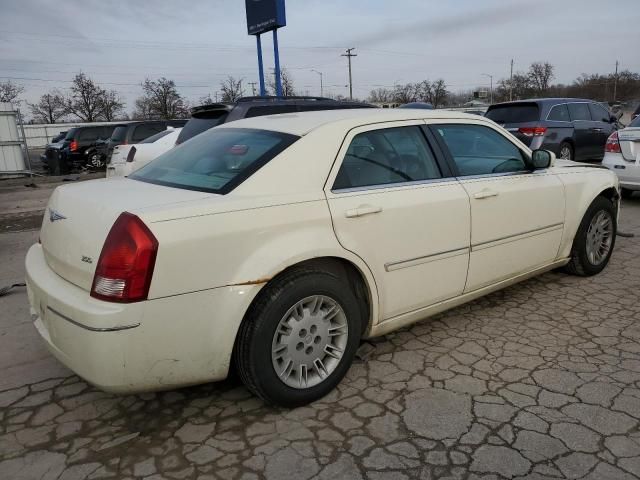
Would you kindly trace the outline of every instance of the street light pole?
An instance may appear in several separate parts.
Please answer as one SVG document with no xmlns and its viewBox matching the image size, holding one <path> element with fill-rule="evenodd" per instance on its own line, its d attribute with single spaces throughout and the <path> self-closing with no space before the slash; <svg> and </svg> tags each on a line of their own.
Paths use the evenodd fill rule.
<svg viewBox="0 0 640 480">
<path fill-rule="evenodd" d="M 314 69 L 311 69 L 311 71 L 316 73 L 319 74 L 320 78 L 320 96 L 323 97 L 323 73 Z"/>
<path fill-rule="evenodd" d="M 493 104 L 493 77 L 494 76 L 484 73 L 480 75 L 486 76 L 490 78 L 490 104 Z"/>
</svg>

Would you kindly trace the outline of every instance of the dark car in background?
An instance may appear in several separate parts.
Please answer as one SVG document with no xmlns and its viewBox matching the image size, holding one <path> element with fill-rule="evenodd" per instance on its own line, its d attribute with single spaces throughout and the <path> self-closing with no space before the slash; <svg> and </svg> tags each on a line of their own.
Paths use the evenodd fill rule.
<svg viewBox="0 0 640 480">
<path fill-rule="evenodd" d="M 100 150 L 104 158 L 105 163 L 109 163 L 115 147 L 119 145 L 125 145 L 139 143 L 148 138 L 167 129 L 167 127 L 172 127 L 176 128 L 183 127 L 187 122 L 187 120 L 151 120 L 147 121 L 140 121 L 128 122 L 116 125 L 110 137 L 100 145 Z"/>
<path fill-rule="evenodd" d="M 192 116 L 183 128 L 178 137 L 176 144 L 182 143 L 200 133 L 221 124 L 241 119 L 259 116 L 307 111 L 362 108 L 376 108 L 375 106 L 367 103 L 351 101 L 337 101 L 329 98 L 301 96 L 280 97 L 266 96 L 264 97 L 243 97 L 233 103 L 219 103 L 200 106 L 192 109 Z"/>
<path fill-rule="evenodd" d="M 608 137 L 616 129 L 615 125 L 617 120 L 607 109 L 600 104 L 591 100 L 568 98 L 547 98 L 515 101 L 491 105 L 484 116 L 501 125 L 533 150 L 544 149 L 553 151 L 559 158 L 575 160 L 601 160 L 604 155 L 604 147 Z"/>
<path fill-rule="evenodd" d="M 99 168 L 101 163 L 104 164 L 98 146 L 100 141 L 108 139 L 111 135 L 114 129 L 115 125 L 94 125 L 90 126 L 73 127 L 69 130 L 62 141 L 52 145 L 48 145 L 45 151 L 44 159 L 47 167 L 51 174 L 65 174 L 74 169 L 87 168 Z"/>
</svg>

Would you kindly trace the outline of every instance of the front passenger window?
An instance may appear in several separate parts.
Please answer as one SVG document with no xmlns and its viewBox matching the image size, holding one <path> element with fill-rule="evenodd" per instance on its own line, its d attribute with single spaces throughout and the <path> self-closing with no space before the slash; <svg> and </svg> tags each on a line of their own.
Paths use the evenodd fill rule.
<svg viewBox="0 0 640 480">
<path fill-rule="evenodd" d="M 374 130 L 356 135 L 350 144 L 333 186 L 333 190 L 418 181 L 441 178 L 441 173 L 431 150 L 420 127 L 416 126 L 403 127 Z"/>
<path fill-rule="evenodd" d="M 448 125 L 438 125 L 434 127 L 436 131 L 444 141 L 456 165 L 460 176 L 482 175 L 491 174 L 515 172 L 526 170 L 525 156 L 518 147 L 502 135 L 488 127 L 477 125 L 452 124 Z"/>
</svg>

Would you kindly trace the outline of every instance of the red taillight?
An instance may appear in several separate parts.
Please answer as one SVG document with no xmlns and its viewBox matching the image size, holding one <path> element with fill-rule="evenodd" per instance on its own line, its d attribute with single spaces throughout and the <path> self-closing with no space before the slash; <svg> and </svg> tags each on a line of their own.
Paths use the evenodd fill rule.
<svg viewBox="0 0 640 480">
<path fill-rule="evenodd" d="M 124 212 L 117 219 L 106 238 L 95 272 L 91 293 L 92 297 L 107 301 L 127 303 L 144 300 L 147 298 L 153 273 L 158 246 L 158 241 L 145 224 L 136 215 Z"/>
<path fill-rule="evenodd" d="M 608 138 L 605 145 L 605 152 L 614 153 L 621 153 L 621 150 L 619 142 L 618 133 L 617 131 L 614 131 Z"/>
<path fill-rule="evenodd" d="M 126 162 L 132 162 L 134 159 L 135 154 L 137 150 L 136 149 L 134 146 L 132 146 L 128 153 L 126 160 Z"/>
<path fill-rule="evenodd" d="M 518 132 L 524 135 L 529 137 L 538 136 L 542 136 L 546 133 L 547 129 L 546 127 L 523 127 L 518 129 Z"/>
<path fill-rule="evenodd" d="M 76 140 L 72 140 L 69 146 L 69 148 L 71 152 L 75 152 L 78 148 L 78 144 Z"/>
</svg>

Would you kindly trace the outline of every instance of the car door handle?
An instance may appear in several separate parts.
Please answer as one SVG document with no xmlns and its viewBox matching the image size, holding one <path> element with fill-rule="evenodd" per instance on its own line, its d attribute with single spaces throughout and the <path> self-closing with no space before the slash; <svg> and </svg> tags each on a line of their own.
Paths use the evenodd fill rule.
<svg viewBox="0 0 640 480">
<path fill-rule="evenodd" d="M 365 215 L 378 213 L 382 211 L 382 207 L 367 205 L 362 205 L 356 208 L 348 210 L 344 213 L 347 218 L 353 218 L 363 216 Z"/>
<path fill-rule="evenodd" d="M 500 194 L 496 191 L 490 190 L 489 189 L 485 189 L 481 191 L 474 194 L 473 197 L 476 199 L 484 199 L 497 196 Z"/>
<path fill-rule="evenodd" d="M 597 132 L 601 132 L 604 130 L 601 128 L 591 128 L 591 131 Z"/>
</svg>

